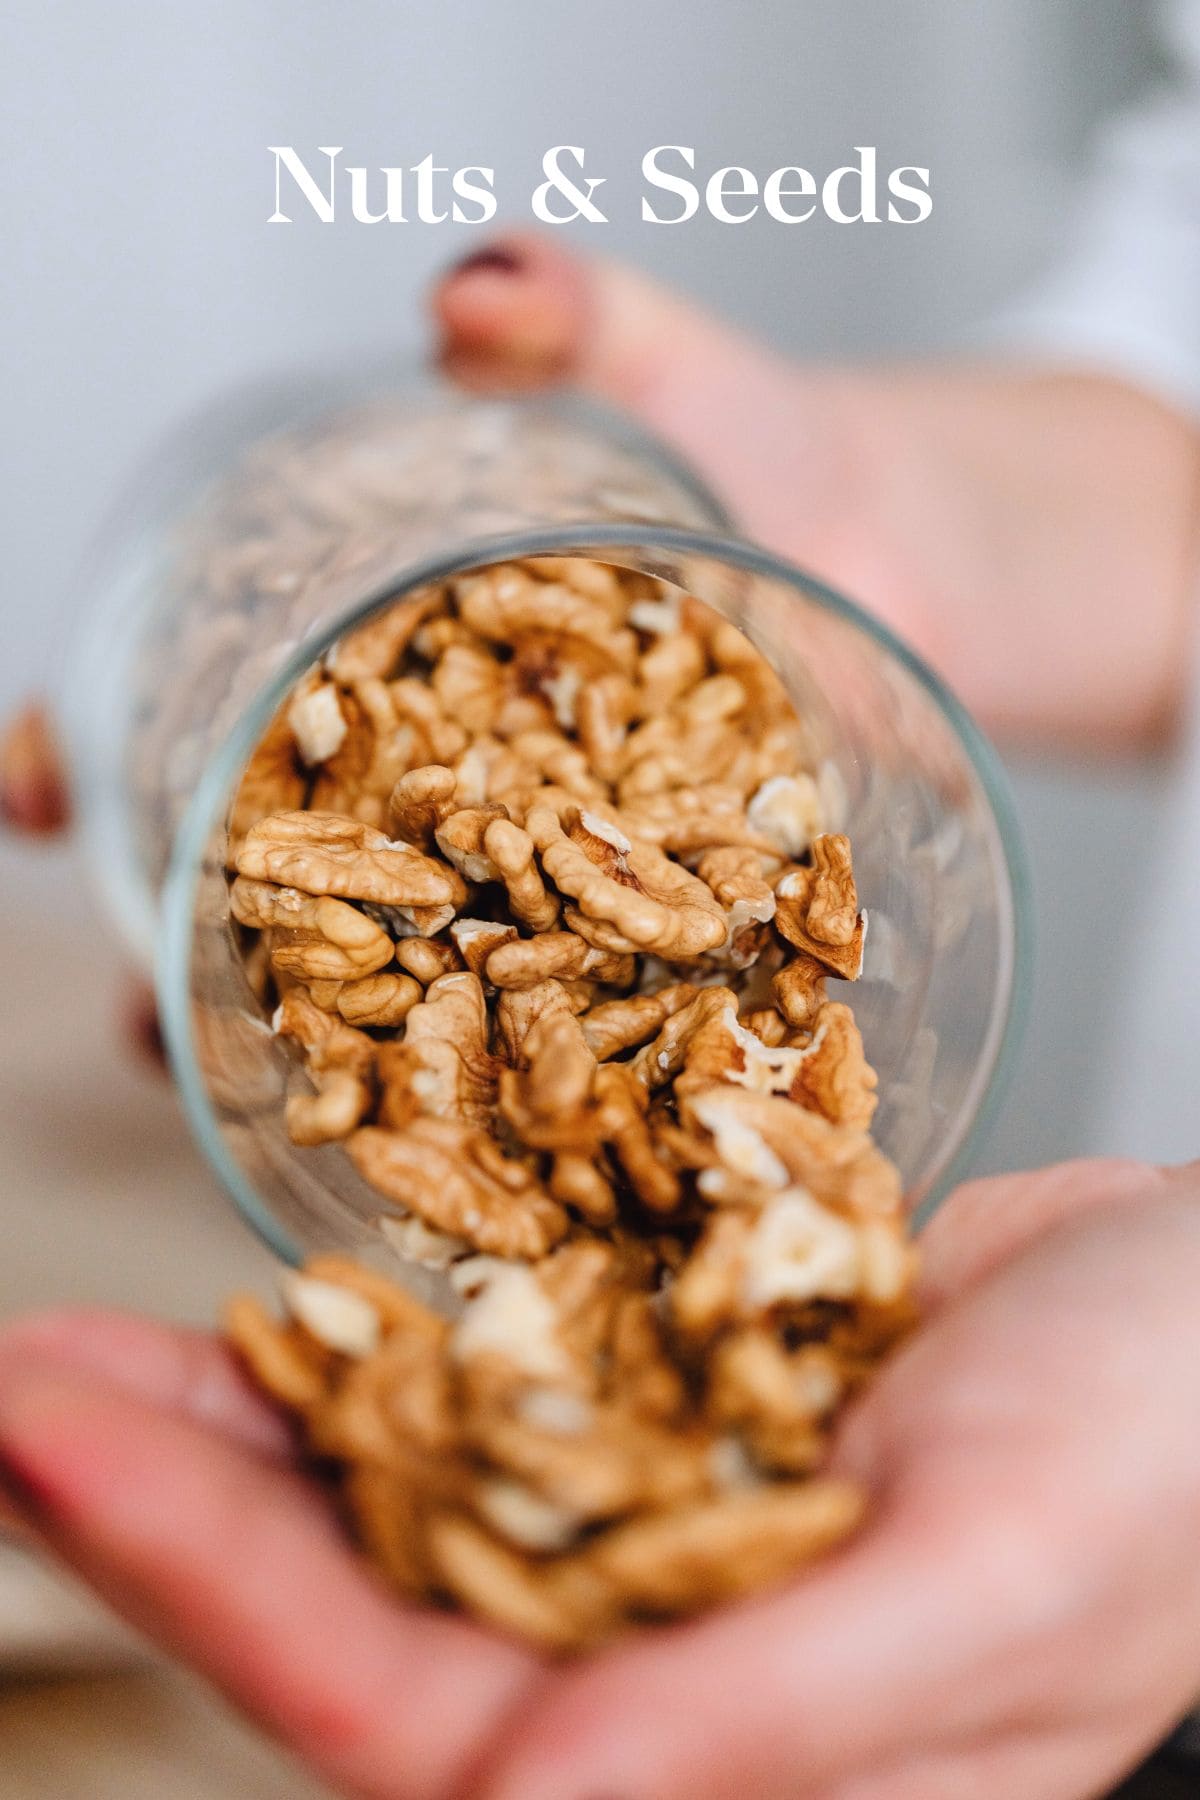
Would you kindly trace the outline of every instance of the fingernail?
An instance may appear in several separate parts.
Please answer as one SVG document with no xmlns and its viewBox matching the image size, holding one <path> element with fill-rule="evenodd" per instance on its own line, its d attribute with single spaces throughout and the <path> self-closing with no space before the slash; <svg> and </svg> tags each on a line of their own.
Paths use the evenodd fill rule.
<svg viewBox="0 0 1200 1800">
<path fill-rule="evenodd" d="M 148 1061 L 159 1067 L 164 1066 L 166 1061 L 165 1045 L 155 999 L 152 990 L 139 988 L 123 1005 L 123 1026 L 138 1052 Z"/>
<path fill-rule="evenodd" d="M 486 271 L 505 274 L 516 274 L 524 266 L 523 259 L 514 251 L 496 245 L 471 254 L 453 266 L 449 273 L 452 280 L 464 274 Z"/>
<path fill-rule="evenodd" d="M 14 829 L 36 834 L 51 833 L 63 828 L 69 819 L 69 800 L 60 749 L 42 709 L 34 704 L 15 717 L 0 743 L 0 817 Z"/>
<path fill-rule="evenodd" d="M 50 1509 L 47 1495 L 34 1470 L 27 1466 L 12 1445 L 0 1441 L 0 1500 L 21 1518 L 32 1525 L 47 1517 Z"/>
</svg>

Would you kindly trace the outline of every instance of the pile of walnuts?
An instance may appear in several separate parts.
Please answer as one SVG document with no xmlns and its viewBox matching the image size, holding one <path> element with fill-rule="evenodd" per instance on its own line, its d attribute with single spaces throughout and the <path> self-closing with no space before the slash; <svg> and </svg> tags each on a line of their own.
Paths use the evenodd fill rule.
<svg viewBox="0 0 1200 1800">
<path fill-rule="evenodd" d="M 864 932 L 846 837 L 827 831 L 830 781 L 812 770 L 803 725 L 764 659 L 731 624 L 649 578 L 588 561 L 547 558 L 491 567 L 403 599 L 342 640 L 293 695 L 250 760 L 230 818 L 231 908 L 252 986 L 308 1076 L 287 1104 L 288 1131 L 300 1146 L 339 1142 L 382 1203 L 378 1230 L 402 1261 L 444 1270 L 463 1307 L 453 1321 L 434 1314 L 385 1277 L 338 1257 L 286 1278 L 287 1323 L 245 1298 L 229 1314 L 231 1336 L 261 1383 L 302 1419 L 311 1449 L 338 1471 L 352 1524 L 376 1561 L 405 1592 L 456 1601 L 507 1629 L 556 1650 L 591 1644 L 640 1619 L 674 1617 L 781 1577 L 854 1527 L 862 1496 L 820 1472 L 836 1412 L 911 1321 L 912 1268 L 897 1173 L 868 1136 L 877 1086 L 849 1007 L 826 996 L 826 979 L 860 974 Z"/>
</svg>

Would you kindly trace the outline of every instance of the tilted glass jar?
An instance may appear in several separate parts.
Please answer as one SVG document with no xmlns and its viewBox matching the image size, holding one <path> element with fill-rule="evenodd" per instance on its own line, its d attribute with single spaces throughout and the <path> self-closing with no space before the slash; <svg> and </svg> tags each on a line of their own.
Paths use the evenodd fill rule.
<svg viewBox="0 0 1200 1800">
<path fill-rule="evenodd" d="M 229 921 L 224 851 L 229 808 L 247 758 L 290 689 L 346 630 L 410 589 L 498 561 L 541 554 L 588 556 L 650 574 L 700 598 L 739 626 L 778 670 L 803 718 L 834 825 L 849 832 L 869 930 L 853 1007 L 881 1084 L 875 1136 L 901 1169 L 914 1214 L 931 1203 L 999 1089 L 1026 981 L 1027 904 L 1023 858 L 1004 781 L 991 751 L 956 701 L 914 654 L 869 616 L 816 580 L 737 539 L 720 507 L 690 472 L 630 424 L 575 397 L 472 399 L 427 378 L 314 385 L 278 392 L 194 428 L 143 477 L 90 572 L 63 704 L 82 819 L 107 896 L 135 952 L 155 968 L 166 1037 L 192 1126 L 212 1164 L 249 1220 L 285 1258 L 334 1247 L 375 1258 L 377 1198 L 338 1148 L 296 1149 L 286 1134 L 283 1103 L 296 1068 L 250 991 Z"/>
</svg>

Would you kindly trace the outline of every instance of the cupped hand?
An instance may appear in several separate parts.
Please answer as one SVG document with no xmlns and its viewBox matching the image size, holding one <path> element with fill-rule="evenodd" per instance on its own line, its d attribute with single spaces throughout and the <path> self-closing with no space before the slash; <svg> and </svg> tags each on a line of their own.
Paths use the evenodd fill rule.
<svg viewBox="0 0 1200 1800">
<path fill-rule="evenodd" d="M 925 1237 L 930 1319 L 849 1417 L 836 1455 L 874 1494 L 869 1524 L 850 1548 L 784 1591 L 675 1630 L 647 1632 L 586 1662 L 550 1666 L 468 1624 L 394 1602 L 344 1543 L 324 1497 L 293 1468 L 287 1439 L 212 1339 L 113 1317 L 61 1317 L 14 1326 L 0 1342 L 0 1443 L 15 1503 L 45 1541 L 141 1627 L 192 1664 L 344 1793 L 376 1797 L 486 1795 L 491 1800 L 775 1800 L 1084 1800 L 1105 1790 L 1163 1734 L 1200 1688 L 1200 1442 L 1193 1425 L 1200 1412 L 1200 1168 L 1168 1174 L 1129 1164 L 1083 1163 L 960 1189 Z"/>
</svg>

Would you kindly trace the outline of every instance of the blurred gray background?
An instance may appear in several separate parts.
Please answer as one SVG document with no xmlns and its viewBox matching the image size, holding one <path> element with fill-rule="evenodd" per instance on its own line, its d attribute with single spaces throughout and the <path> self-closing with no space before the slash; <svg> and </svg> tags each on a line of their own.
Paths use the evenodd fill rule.
<svg viewBox="0 0 1200 1800">
<path fill-rule="evenodd" d="M 0 23 L 2 555 L 0 709 L 52 678 L 62 627 L 93 531 L 126 470 L 178 416 L 264 368 L 421 342 L 421 298 L 435 269 L 483 241 L 470 226 L 271 225 L 271 144 L 344 144 L 346 163 L 410 165 L 431 151 L 439 163 L 496 166 L 502 223 L 525 223 L 542 151 L 555 141 L 586 145 L 613 222 L 578 232 L 587 246 L 632 257 L 802 356 L 880 357 L 954 348 L 1050 254 L 1096 119 L 1145 82 L 1154 64 L 1151 9 L 1129 0 L 765 0 L 680 7 L 676 0 L 610 0 L 601 8 L 533 0 L 444 0 L 419 7 L 380 0 L 210 0 L 203 6 L 167 0 L 7 0 Z M 111 1016 L 117 960 L 82 886 L 73 852 L 0 846 L 5 916 L 4 993 L 0 1312 L 75 1293 L 208 1318 L 223 1288 L 268 1269 L 197 1162 L 168 1093 L 121 1059 Z M 1114 844 L 1155 831 L 1159 773 L 1013 765 L 1039 888 L 1040 955 L 1031 1026 L 1013 1093 L 986 1151 L 986 1167 L 1017 1166 L 1108 1144 L 1091 1103 L 1091 1063 L 1113 1025 L 1105 980 L 1121 901 L 1109 874 Z M 750 222 L 736 232 L 699 218 L 672 230 L 639 222 L 640 157 L 653 143 L 691 143 L 701 165 L 835 167 L 860 143 L 878 145 L 881 164 L 932 168 L 935 214 L 916 230 Z M 191 1794 L 284 1792 L 260 1762 L 212 1763 L 212 1731 L 195 1732 L 162 1701 L 163 1759 L 147 1758 L 146 1794 Z M 45 1715 L 4 1705 L 26 1736 L 27 1794 L 140 1796 L 139 1754 L 115 1755 L 108 1777 L 75 1774 L 54 1705 Z"/>
</svg>

